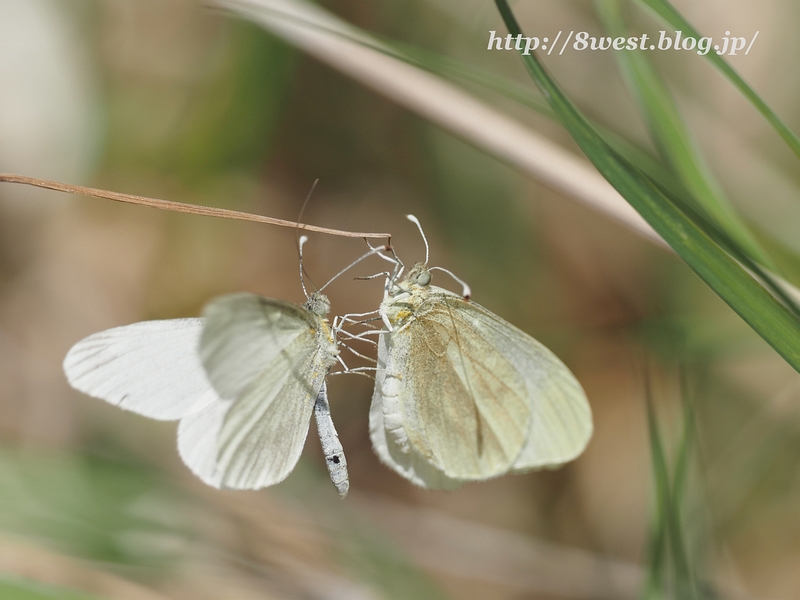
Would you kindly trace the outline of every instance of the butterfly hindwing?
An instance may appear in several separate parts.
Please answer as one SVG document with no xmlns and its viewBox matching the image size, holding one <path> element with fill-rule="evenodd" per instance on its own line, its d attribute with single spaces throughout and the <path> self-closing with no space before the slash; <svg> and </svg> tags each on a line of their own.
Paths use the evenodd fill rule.
<svg viewBox="0 0 800 600">
<path fill-rule="evenodd" d="M 220 400 L 195 413 L 187 416 L 180 420 L 177 434 L 178 440 L 177 444 L 180 457 L 193 473 L 205 483 L 217 488 L 223 487 L 223 473 L 217 466 L 217 439 L 231 402 Z"/>
</svg>

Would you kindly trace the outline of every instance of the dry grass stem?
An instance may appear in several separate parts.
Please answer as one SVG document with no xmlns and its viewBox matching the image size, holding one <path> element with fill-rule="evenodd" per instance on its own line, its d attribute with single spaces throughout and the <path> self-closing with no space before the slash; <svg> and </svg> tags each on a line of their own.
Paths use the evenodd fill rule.
<svg viewBox="0 0 800 600">
<path fill-rule="evenodd" d="M 238 220 L 250 221 L 345 237 L 357 238 L 388 239 L 392 236 L 387 233 L 352 232 L 316 226 L 233 210 L 202 206 L 121 193 L 74 185 L 60 183 L 21 175 L 9 174 L 0 174 L 0 182 L 19 183 L 64 192 L 150 207 L 163 210 Z"/>
</svg>

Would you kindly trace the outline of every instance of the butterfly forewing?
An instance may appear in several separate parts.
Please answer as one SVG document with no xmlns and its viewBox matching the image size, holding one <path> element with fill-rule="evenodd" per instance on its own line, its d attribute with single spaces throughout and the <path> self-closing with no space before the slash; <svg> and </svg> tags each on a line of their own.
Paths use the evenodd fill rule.
<svg viewBox="0 0 800 600">
<path fill-rule="evenodd" d="M 407 353 L 405 372 L 412 372 L 415 376 L 402 379 L 402 409 L 410 442 L 449 477 L 459 479 L 482 479 L 506 472 L 514 462 L 527 440 L 530 411 L 526 398 L 525 381 L 505 356 L 497 352 L 458 308 L 448 305 L 446 296 L 441 296 L 432 289 L 428 301 L 419 308 L 415 320 L 393 335 L 396 352 Z"/>
<path fill-rule="evenodd" d="M 232 403 L 225 416 L 217 438 L 217 469 L 223 488 L 252 489 L 268 486 L 284 479 L 296 464 L 302 450 L 315 400 L 323 384 L 325 376 L 335 360 L 336 346 L 327 326 L 320 317 L 297 305 L 248 294 L 238 294 L 219 299 L 209 304 L 205 312 L 207 324 L 201 340 L 200 355 L 212 383 L 223 398 L 230 398 Z"/>
<path fill-rule="evenodd" d="M 289 302 L 266 298 L 252 294 L 234 294 L 219 298 L 209 303 L 204 310 L 206 325 L 203 332 L 200 350 L 202 362 L 214 387 L 222 397 L 230 399 L 238 397 L 283 350 L 299 336 L 303 336 L 310 355 L 317 349 L 316 332 L 322 325 L 321 319 L 302 307 Z"/>
<path fill-rule="evenodd" d="M 201 318 L 141 322 L 96 333 L 75 344 L 64 359 L 64 369 L 69 383 L 80 391 L 123 408 L 151 418 L 162 420 L 176 420 L 193 413 L 218 400 L 218 396 L 210 384 L 197 354 L 203 323 Z"/>
</svg>

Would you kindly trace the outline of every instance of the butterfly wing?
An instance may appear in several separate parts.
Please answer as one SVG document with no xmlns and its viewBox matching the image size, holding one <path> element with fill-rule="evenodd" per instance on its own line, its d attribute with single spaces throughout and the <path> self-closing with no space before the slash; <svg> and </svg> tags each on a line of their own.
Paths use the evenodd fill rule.
<svg viewBox="0 0 800 600">
<path fill-rule="evenodd" d="M 223 399 L 233 401 L 222 420 L 217 438 L 216 473 L 222 487 L 237 489 L 256 489 L 278 483 L 290 473 L 299 458 L 307 433 L 314 404 L 328 371 L 335 360 L 336 346 L 323 320 L 301 306 L 248 294 L 237 294 L 212 301 L 205 309 L 206 326 L 201 339 L 200 356 L 212 384 Z"/>
<path fill-rule="evenodd" d="M 591 410 L 584 391 L 573 374 L 554 353 L 532 337 L 479 305 L 449 296 L 447 302 L 460 309 L 466 320 L 473 324 L 476 332 L 512 364 L 525 381 L 531 416 L 525 444 L 512 465 L 512 471 L 519 472 L 540 468 L 557 466 L 574 459 L 585 449 L 593 430 Z"/>
<path fill-rule="evenodd" d="M 485 479 L 507 472 L 524 446 L 531 417 L 524 379 L 505 356 L 492 347 L 459 306 L 451 306 L 435 287 L 431 286 L 429 299 L 416 309 L 414 318 L 405 326 L 384 335 L 388 337 L 385 375 L 381 392 L 384 397 L 384 424 L 402 424 L 402 435 L 397 428 L 395 436 L 401 443 L 404 434 L 409 444 L 429 463 L 449 478 L 463 480 Z"/>
<path fill-rule="evenodd" d="M 223 483 L 222 473 L 217 467 L 217 440 L 227 412 L 232 402 L 219 400 L 192 414 L 181 419 L 178 428 L 178 449 L 180 457 L 190 470 L 205 483 L 216 488 L 221 488 Z"/>
<path fill-rule="evenodd" d="M 431 286 L 429 299 L 415 311 L 415 319 L 393 332 L 385 333 L 385 343 L 379 349 L 378 374 L 370 417 L 377 433 L 381 419 L 384 435 L 373 434 L 373 442 L 381 458 L 414 482 L 430 488 L 440 488 L 455 481 L 483 479 L 509 472 L 560 464 L 580 454 L 591 435 L 591 413 L 583 391 L 569 370 L 546 347 L 489 311 L 450 292 Z"/>
<path fill-rule="evenodd" d="M 197 353 L 203 325 L 201 318 L 141 322 L 96 333 L 75 344 L 65 358 L 63 365 L 69 383 L 80 391 L 130 411 L 158 420 L 176 420 L 193 413 L 218 400 L 218 396 L 208 381 Z"/>
<path fill-rule="evenodd" d="M 370 436 L 373 447 L 380 460 L 399 474 L 419 486 L 430 489 L 452 490 L 458 488 L 465 481 L 448 477 L 440 470 L 435 467 L 410 443 L 404 425 L 396 388 L 395 377 L 397 372 L 402 372 L 402 366 L 396 361 L 402 361 L 405 353 L 391 351 L 390 346 L 393 341 L 389 334 L 383 333 L 379 339 L 375 389 L 369 414 Z M 391 360 L 391 368 L 386 367 Z"/>
</svg>

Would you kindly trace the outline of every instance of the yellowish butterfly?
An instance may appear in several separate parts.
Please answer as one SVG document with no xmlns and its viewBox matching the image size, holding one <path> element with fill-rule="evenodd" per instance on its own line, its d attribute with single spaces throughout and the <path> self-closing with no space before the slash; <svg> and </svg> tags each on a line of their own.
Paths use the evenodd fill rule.
<svg viewBox="0 0 800 600">
<path fill-rule="evenodd" d="M 379 335 L 376 379 L 370 414 L 370 436 L 380 460 L 417 485 L 431 489 L 453 489 L 468 481 L 484 480 L 505 474 L 561 465 L 577 457 L 584 449 L 592 433 L 591 410 L 584 392 L 573 374 L 553 353 L 535 339 L 470 299 L 469 287 L 464 284 L 461 296 L 431 284 L 433 270 L 445 271 L 460 282 L 452 273 L 439 267 L 428 267 L 428 245 L 426 239 L 426 261 L 415 265 L 402 280 L 403 267 L 397 258 L 394 272 L 387 276 L 383 300 L 378 311 L 387 329 Z M 424 236 L 418 220 L 409 215 Z"/>
</svg>

